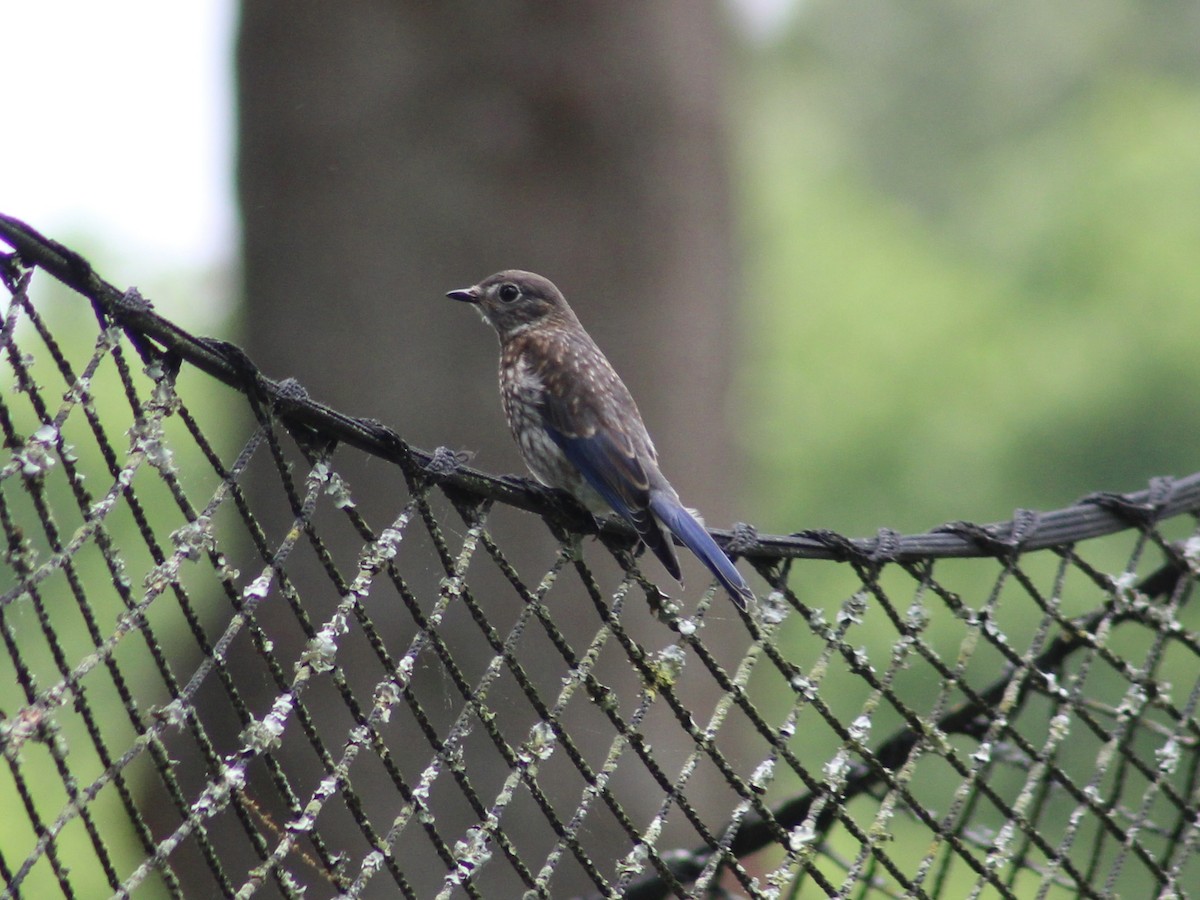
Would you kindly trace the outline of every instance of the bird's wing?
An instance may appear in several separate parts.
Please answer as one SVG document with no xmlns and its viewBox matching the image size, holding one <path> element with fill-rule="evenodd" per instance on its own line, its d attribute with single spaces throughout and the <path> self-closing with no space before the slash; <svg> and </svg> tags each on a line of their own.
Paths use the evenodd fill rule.
<svg viewBox="0 0 1200 900">
<path fill-rule="evenodd" d="M 649 509 L 651 482 L 658 474 L 653 450 L 632 400 L 619 382 L 615 395 L 610 385 L 605 393 L 581 389 L 577 378 L 561 391 L 556 384 L 542 394 L 541 411 L 546 432 L 593 489 L 621 516 L 631 523 L 641 538 L 676 580 L 681 576 L 673 545 Z"/>
<path fill-rule="evenodd" d="M 578 469 L 585 479 L 618 514 L 631 523 L 642 540 L 677 581 L 681 578 L 681 572 L 673 544 L 649 508 L 649 492 L 645 471 L 636 457 L 623 451 L 619 443 L 613 441 L 611 433 L 599 432 L 589 437 L 565 435 L 548 425 L 547 431 L 571 463 Z"/>
</svg>

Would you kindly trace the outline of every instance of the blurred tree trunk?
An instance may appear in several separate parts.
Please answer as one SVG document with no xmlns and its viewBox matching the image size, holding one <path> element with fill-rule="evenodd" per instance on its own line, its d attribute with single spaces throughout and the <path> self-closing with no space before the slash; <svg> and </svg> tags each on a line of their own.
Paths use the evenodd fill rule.
<svg viewBox="0 0 1200 900">
<path fill-rule="evenodd" d="M 243 214 L 247 333 L 253 357 L 271 374 L 297 376 L 321 399 L 347 412 L 384 419 L 420 446 L 444 442 L 480 449 L 479 464 L 488 469 L 524 471 L 499 417 L 493 338 L 442 294 L 507 266 L 539 271 L 557 282 L 636 394 L 668 470 L 686 499 L 718 522 L 733 514 L 730 440 L 721 423 L 729 365 L 733 290 L 729 190 L 721 101 L 723 37 L 714 3 L 601 3 L 293 4 L 255 0 L 244 5 L 239 54 L 239 188 Z"/>
<path fill-rule="evenodd" d="M 477 450 L 474 464 L 492 472 L 524 472 L 501 416 L 495 380 L 496 346 L 491 330 L 443 294 L 506 267 L 532 269 L 555 280 L 637 397 L 668 473 L 686 502 L 703 510 L 715 526 L 736 513 L 737 469 L 724 417 L 731 352 L 734 285 L 729 187 L 722 106 L 726 38 L 716 3 L 667 0 L 643 3 L 290 3 L 249 0 L 243 3 L 238 57 L 239 188 L 244 230 L 245 322 L 250 355 L 270 376 L 296 376 L 316 398 L 350 414 L 378 417 L 419 447 L 446 445 Z M 369 483 L 382 472 L 379 462 L 352 470 L 351 487 L 386 518 L 401 505 Z"/>
</svg>

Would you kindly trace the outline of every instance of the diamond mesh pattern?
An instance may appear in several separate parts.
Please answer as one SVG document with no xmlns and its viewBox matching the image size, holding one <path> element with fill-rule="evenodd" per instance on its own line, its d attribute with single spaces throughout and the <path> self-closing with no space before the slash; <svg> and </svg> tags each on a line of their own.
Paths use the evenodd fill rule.
<svg viewBox="0 0 1200 900">
<path fill-rule="evenodd" d="M 929 534 L 852 541 L 831 533 L 761 536 L 746 526 L 720 536 L 756 570 L 757 610 L 742 616 L 717 589 L 661 593 L 617 522 L 600 527 L 531 483 L 474 472 L 450 452 L 422 453 L 379 424 L 350 418 L 311 402 L 297 384 L 269 382 L 235 347 L 189 335 L 99 279 L 83 259 L 13 220 L 0 219 L 0 232 L 20 255 L 0 258 L 10 298 L 4 311 L 0 523 L 6 552 L 0 578 L 0 749 L 0 873 L 7 897 L 178 896 L 630 897 L 773 896 L 890 897 L 1184 897 L 1199 894 L 1200 638 L 1192 595 L 1200 556 L 1200 477 L 1155 480 L 1138 495 L 1096 495 L 1071 508 L 986 527 L 957 523 Z M 366 484 L 346 473 L 367 454 L 379 457 Z M 71 288 L 64 297 L 28 265 L 39 267 Z"/>
</svg>

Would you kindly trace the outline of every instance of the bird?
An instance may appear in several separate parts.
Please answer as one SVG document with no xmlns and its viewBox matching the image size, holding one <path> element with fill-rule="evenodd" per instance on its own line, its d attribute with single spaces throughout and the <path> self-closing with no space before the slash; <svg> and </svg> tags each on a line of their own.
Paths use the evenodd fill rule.
<svg viewBox="0 0 1200 900">
<path fill-rule="evenodd" d="M 594 514 L 612 510 L 628 523 L 676 581 L 683 582 L 672 534 L 708 568 L 740 609 L 746 610 L 755 597 L 739 571 L 660 471 L 657 453 L 633 397 L 604 354 L 583 327 L 560 290 L 546 277 L 522 270 L 504 270 L 468 288 L 449 291 L 446 297 L 473 305 L 498 336 L 500 347 L 499 380 L 504 413 L 525 464 L 541 484 L 565 491 Z"/>
</svg>

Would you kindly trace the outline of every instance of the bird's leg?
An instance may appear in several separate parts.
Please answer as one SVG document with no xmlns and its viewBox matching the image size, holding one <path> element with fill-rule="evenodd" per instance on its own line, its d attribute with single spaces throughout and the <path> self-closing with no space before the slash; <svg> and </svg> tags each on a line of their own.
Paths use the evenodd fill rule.
<svg viewBox="0 0 1200 900">
<path fill-rule="evenodd" d="M 596 515 L 582 503 L 567 491 L 555 488 L 546 488 L 549 494 L 555 502 L 563 523 L 569 530 L 578 535 L 591 534 L 600 534 L 603 527 L 604 517 Z"/>
</svg>

